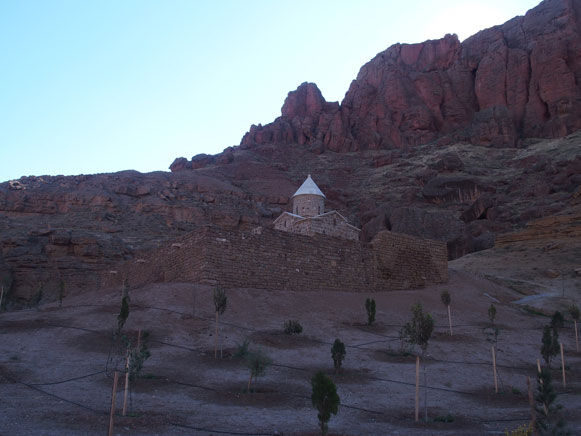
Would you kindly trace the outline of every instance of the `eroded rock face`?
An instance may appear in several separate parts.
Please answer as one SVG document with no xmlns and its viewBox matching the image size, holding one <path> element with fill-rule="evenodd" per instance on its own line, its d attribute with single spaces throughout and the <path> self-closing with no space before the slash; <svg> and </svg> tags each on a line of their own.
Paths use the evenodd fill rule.
<svg viewBox="0 0 581 436">
<path fill-rule="evenodd" d="M 253 126 L 242 139 L 241 146 L 251 147 L 257 144 L 279 143 L 320 144 L 331 151 L 342 152 L 387 148 L 403 148 L 428 143 L 440 138 L 494 147 L 519 146 L 523 137 L 554 138 L 565 136 L 581 128 L 581 7 L 578 2 L 569 0 L 546 0 L 523 16 L 514 18 L 503 25 L 484 30 L 461 43 L 454 34 L 417 44 L 396 44 L 378 55 L 362 67 L 341 104 L 326 102 L 315 84 L 304 83 L 287 97 L 282 109 L 282 116 L 266 126 Z"/>
</svg>

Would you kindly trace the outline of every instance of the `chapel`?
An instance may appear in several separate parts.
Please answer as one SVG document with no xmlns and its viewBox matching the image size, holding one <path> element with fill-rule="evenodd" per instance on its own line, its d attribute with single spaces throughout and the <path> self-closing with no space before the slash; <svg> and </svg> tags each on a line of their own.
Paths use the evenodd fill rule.
<svg viewBox="0 0 581 436">
<path fill-rule="evenodd" d="M 293 202 L 292 212 L 283 212 L 274 222 L 274 229 L 294 233 L 311 236 L 316 233 L 330 236 L 339 237 L 352 240 L 359 240 L 360 229 L 350 224 L 347 219 L 335 210 L 327 212 L 325 212 L 325 201 L 326 197 L 313 180 L 309 174 L 307 178 L 295 193 L 292 198 Z"/>
</svg>

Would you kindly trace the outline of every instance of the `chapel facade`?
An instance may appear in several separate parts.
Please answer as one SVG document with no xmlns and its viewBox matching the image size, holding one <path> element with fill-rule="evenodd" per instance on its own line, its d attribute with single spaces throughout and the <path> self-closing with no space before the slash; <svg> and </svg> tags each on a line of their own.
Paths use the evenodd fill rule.
<svg viewBox="0 0 581 436">
<path fill-rule="evenodd" d="M 353 240 L 359 240 L 360 229 L 350 224 L 346 218 L 336 211 L 325 212 L 325 201 L 326 197 L 313 180 L 309 174 L 307 178 L 295 193 L 292 198 L 293 202 L 292 212 L 283 212 L 274 222 L 274 229 L 294 233 L 310 236 L 314 235 L 315 233 Z"/>
</svg>

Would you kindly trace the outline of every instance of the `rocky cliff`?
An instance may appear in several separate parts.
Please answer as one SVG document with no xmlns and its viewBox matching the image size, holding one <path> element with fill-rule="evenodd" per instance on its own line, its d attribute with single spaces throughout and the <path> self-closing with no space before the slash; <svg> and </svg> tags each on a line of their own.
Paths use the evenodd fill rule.
<svg viewBox="0 0 581 436">
<path fill-rule="evenodd" d="M 242 139 L 241 147 L 252 147 L 258 144 L 312 144 L 337 152 L 411 147 L 437 140 L 442 144 L 465 141 L 484 146 L 505 147 L 522 146 L 522 138 L 557 138 L 581 129 L 581 3 L 576 0 L 546 0 L 525 15 L 480 32 L 461 43 L 455 35 L 446 35 L 443 39 L 414 44 L 397 44 L 380 53 L 362 68 L 340 104 L 326 102 L 315 84 L 304 83 L 285 100 L 280 118 L 264 126 L 254 124 Z"/>
</svg>

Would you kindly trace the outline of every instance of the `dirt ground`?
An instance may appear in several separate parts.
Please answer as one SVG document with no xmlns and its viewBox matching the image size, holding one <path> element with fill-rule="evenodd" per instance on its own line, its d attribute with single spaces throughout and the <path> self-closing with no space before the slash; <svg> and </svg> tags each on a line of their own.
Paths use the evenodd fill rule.
<svg viewBox="0 0 581 436">
<path fill-rule="evenodd" d="M 529 422 L 530 415 L 526 379 L 529 375 L 536 389 L 536 360 L 540 358 L 541 330 L 549 318 L 511 303 L 518 297 L 513 289 L 489 279 L 457 269 L 451 264 L 449 283 L 417 290 L 368 294 L 305 292 L 299 293 L 245 289 L 228 289 L 228 307 L 221 320 L 222 359 L 214 359 L 214 314 L 211 287 L 183 283 L 157 284 L 131 290 L 130 314 L 123 331 L 134 339 L 138 330 L 149 331 L 151 358 L 145 362 L 141 378 L 132 385 L 128 417 L 116 416 L 114 435 L 276 435 L 319 435 L 317 413 L 311 404 L 310 378 L 320 369 L 335 378 L 342 404 L 329 423 L 330 435 L 495 435 Z M 107 430 L 114 368 L 123 369 L 121 346 L 111 344 L 120 306 L 120 289 L 65 298 L 61 308 L 55 302 L 34 310 L 0 313 L 0 435 L 105 435 Z M 400 353 L 399 329 L 411 318 L 410 305 L 418 301 L 435 317 L 436 327 L 427 352 L 427 387 L 420 390 L 422 419 L 426 392 L 428 421 L 414 422 L 415 356 Z M 567 387 L 562 384 L 559 356 L 553 362 L 553 382 L 571 434 L 581 434 L 581 353 L 576 353 L 573 329 L 569 323 L 560 331 L 567 367 Z M 249 372 L 241 359 L 234 357 L 237 346 L 247 339 L 251 350 L 262 349 L 274 362 L 253 385 L 254 392 L 246 393 Z M 497 300 L 499 394 L 494 393 L 491 347 L 484 330 L 488 323 L 487 308 Z M 330 348 L 336 337 L 348 345 L 343 371 L 334 376 Z M 449 337 L 446 307 L 439 301 L 442 290 L 451 292 L 454 335 Z M 377 321 L 372 327 L 366 326 L 365 297 L 373 297 L 377 303 Z M 304 328 L 302 335 L 290 336 L 283 334 L 283 322 L 296 318 Z M 117 414 L 122 413 L 123 383 L 118 385 Z M 423 366 L 420 380 L 424 386 Z"/>
</svg>

